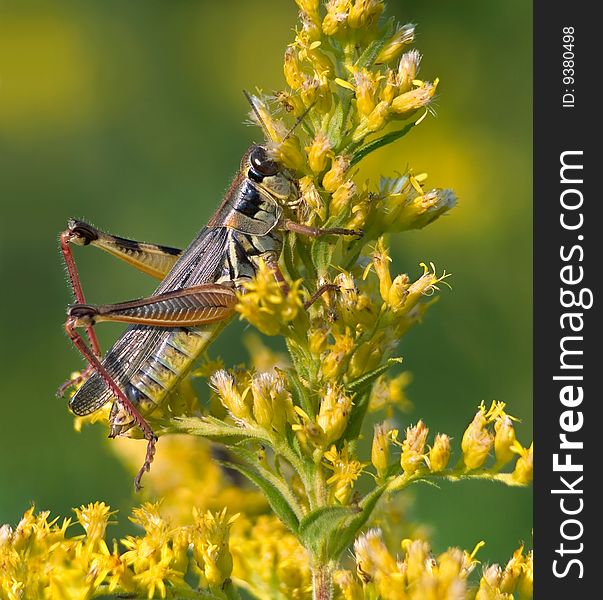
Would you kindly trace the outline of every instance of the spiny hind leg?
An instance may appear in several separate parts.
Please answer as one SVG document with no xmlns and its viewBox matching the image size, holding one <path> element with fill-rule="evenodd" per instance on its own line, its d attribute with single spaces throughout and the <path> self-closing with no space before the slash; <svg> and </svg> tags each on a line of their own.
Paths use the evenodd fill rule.
<svg viewBox="0 0 603 600">
<path fill-rule="evenodd" d="M 135 486 L 138 491 L 141 487 L 140 482 L 143 474 L 149 470 L 155 454 L 157 437 L 147 422 L 133 403 L 127 397 L 105 368 L 96 354 L 86 343 L 83 337 L 76 329 L 78 325 L 77 318 L 69 315 L 65 325 L 66 333 L 93 369 L 100 376 L 116 397 L 121 406 L 128 414 L 137 426 L 139 427 L 147 441 L 147 448 L 144 462 L 135 479 Z"/>
</svg>

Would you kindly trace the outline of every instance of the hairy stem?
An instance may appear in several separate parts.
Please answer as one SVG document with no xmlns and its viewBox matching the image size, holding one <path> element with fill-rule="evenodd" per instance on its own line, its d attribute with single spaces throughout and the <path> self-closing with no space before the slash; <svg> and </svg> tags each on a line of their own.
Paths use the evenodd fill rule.
<svg viewBox="0 0 603 600">
<path fill-rule="evenodd" d="M 333 578 L 334 564 L 330 563 L 325 564 L 314 564 L 312 571 L 312 580 L 313 600 L 331 600 L 333 597 Z"/>
</svg>

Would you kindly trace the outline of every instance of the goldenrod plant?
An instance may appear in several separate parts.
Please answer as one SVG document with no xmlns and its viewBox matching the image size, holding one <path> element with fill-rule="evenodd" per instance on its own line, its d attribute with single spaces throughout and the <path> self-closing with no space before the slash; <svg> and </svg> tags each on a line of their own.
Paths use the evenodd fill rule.
<svg viewBox="0 0 603 600">
<path fill-rule="evenodd" d="M 290 286 L 285 295 L 268 267 L 262 267 L 238 299 L 239 317 L 267 336 L 278 336 L 286 342 L 287 355 L 274 353 L 255 335 L 245 339 L 253 359 L 249 368 L 229 368 L 208 358 L 191 376 L 208 378 L 211 400 L 201 404 L 187 379 L 150 421 L 160 438 L 156 463 L 146 479 L 145 493 L 159 499 L 134 509 L 131 519 L 144 532 L 111 543 L 106 531 L 115 515 L 102 501 L 75 509 L 75 522 L 30 509 L 16 527 L 0 528 L 0 598 L 14 600 L 25 598 L 75 599 L 119 595 L 131 598 L 283 599 L 346 600 L 527 599 L 532 597 L 532 554 L 521 546 L 505 566 L 479 564 L 478 551 L 453 548 L 434 554 L 421 528 L 406 523 L 396 541 L 387 529 L 405 489 L 421 481 L 485 479 L 523 487 L 532 480 L 532 446 L 520 443 L 504 403 L 480 404 L 460 441 L 431 431 L 421 419 L 403 428 L 396 425 L 399 409 L 408 410 L 405 388 L 410 374 L 394 372 L 403 359 L 395 353 L 403 334 L 422 319 L 449 276 L 430 263 L 421 264 L 416 274 L 396 274 L 388 250 L 388 239 L 405 231 L 423 228 L 456 206 L 452 190 L 427 187 L 424 173 L 387 174 L 378 182 L 359 180 L 357 164 L 374 151 L 391 152 L 429 116 L 439 82 L 420 79 L 421 54 L 413 47 L 416 26 L 387 19 L 384 0 L 296 0 L 301 14 L 294 40 L 284 52 L 285 89 L 273 94 L 254 93 L 252 117 L 263 128 L 271 155 L 298 177 L 300 193 L 295 219 L 305 225 L 363 230 L 362 239 L 287 237 L 280 264 Z M 129 440 L 115 440 L 119 452 L 130 462 L 144 449 L 122 446 Z M 333 284 L 307 309 L 304 303 L 324 284 Z M 253 488 L 242 485 L 233 472 L 252 482 Z M 107 419 L 106 410 L 93 415 L 94 420 Z"/>
</svg>

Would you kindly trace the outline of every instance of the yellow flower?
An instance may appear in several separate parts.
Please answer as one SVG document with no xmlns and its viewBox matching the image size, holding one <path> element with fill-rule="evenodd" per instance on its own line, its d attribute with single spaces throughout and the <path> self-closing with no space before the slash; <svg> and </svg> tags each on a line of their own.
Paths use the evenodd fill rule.
<svg viewBox="0 0 603 600">
<path fill-rule="evenodd" d="M 344 432 L 348 422 L 352 405 L 352 401 L 350 397 L 344 393 L 343 389 L 339 387 L 329 385 L 323 393 L 317 418 L 317 423 L 323 433 L 323 444 L 326 445 L 339 439 Z"/>
<path fill-rule="evenodd" d="M 401 53 L 404 47 L 412 43 L 414 39 L 415 29 L 415 24 L 407 24 L 402 26 L 399 26 L 394 34 L 382 48 L 376 59 L 376 64 L 381 64 L 390 62 L 396 59 Z"/>
<path fill-rule="evenodd" d="M 345 442 L 341 451 L 337 450 L 336 446 L 333 445 L 330 450 L 323 454 L 328 463 L 327 467 L 333 471 L 333 475 L 325 482 L 333 487 L 333 497 L 341 504 L 346 504 L 348 501 L 355 482 L 361 474 L 362 470 L 366 463 L 362 463 L 351 457 L 347 443 Z"/>
<path fill-rule="evenodd" d="M 517 483 L 521 485 L 526 485 L 532 481 L 533 477 L 533 442 L 529 448 L 524 448 L 517 441 L 513 448 L 515 453 L 519 454 L 514 470 L 512 474 L 512 479 Z"/>
<path fill-rule="evenodd" d="M 445 434 L 438 434 L 435 438 L 434 443 L 429 452 L 428 459 L 429 468 L 433 472 L 438 472 L 442 471 L 447 467 L 450 457 L 451 452 L 450 443 L 450 438 Z"/>
<path fill-rule="evenodd" d="M 274 516 L 261 516 L 254 520 L 242 518 L 233 524 L 231 535 L 231 551 L 234 563 L 233 580 L 242 583 L 256 598 L 279 598 L 295 600 L 307 600 L 311 595 L 311 575 L 308 554 L 294 535 Z"/>
<path fill-rule="evenodd" d="M 402 93 L 393 100 L 391 106 L 392 111 L 402 116 L 408 116 L 413 112 L 429 104 L 434 97 L 438 83 L 437 78 L 433 83 L 427 82 L 419 82 L 417 87 L 409 91 Z"/>
<path fill-rule="evenodd" d="M 416 79 L 418 73 L 421 60 L 421 54 L 415 49 L 404 54 L 401 58 L 398 68 L 396 80 L 399 93 L 404 93 L 411 90 L 413 83 Z"/>
<path fill-rule="evenodd" d="M 232 572 L 233 564 L 232 556 L 229 549 L 229 535 L 231 526 L 240 515 L 228 516 L 225 507 L 220 513 L 213 513 L 209 511 L 202 513 L 194 508 L 193 512 L 195 520 L 192 536 L 193 555 L 198 566 L 209 585 L 218 588 L 229 578 Z"/>
<path fill-rule="evenodd" d="M 351 28 L 356 29 L 366 28 L 369 27 L 377 21 L 384 9 L 384 0 L 355 0 L 349 11 L 348 18 L 348 23 Z"/>
<path fill-rule="evenodd" d="M 287 84 L 294 90 L 298 89 L 302 86 L 306 79 L 306 75 L 303 73 L 297 52 L 294 47 L 289 46 L 286 51 L 284 57 L 284 73 Z"/>
<path fill-rule="evenodd" d="M 326 218 L 326 206 L 317 190 L 313 180 L 310 176 L 305 176 L 299 180 L 298 184 L 300 189 L 300 193 L 303 203 L 311 209 L 319 218 L 323 222 Z"/>
<path fill-rule="evenodd" d="M 234 377 L 225 370 L 221 369 L 213 374 L 210 379 L 210 384 L 216 392 L 225 408 L 230 412 L 234 419 L 242 423 L 250 423 L 252 420 L 252 413 L 251 402 L 247 394 L 241 394 L 238 389 Z"/>
<path fill-rule="evenodd" d="M 402 451 L 400 459 L 401 466 L 406 474 L 411 475 L 421 468 L 425 463 L 425 452 L 424 454 L 426 439 L 429 431 L 421 419 L 417 424 L 406 429 L 406 437 L 402 444 Z"/>
<path fill-rule="evenodd" d="M 375 98 L 376 98 L 378 86 L 381 75 L 364 68 L 358 70 L 353 73 L 356 102 L 356 107 L 358 112 L 361 117 L 366 117 L 374 110 L 376 103 Z"/>
<path fill-rule="evenodd" d="M 87 542 L 93 545 L 103 540 L 109 520 L 110 516 L 117 513 L 114 511 L 110 511 L 110 507 L 103 502 L 95 502 L 79 508 L 75 509 L 76 517 L 86 532 Z"/>
<path fill-rule="evenodd" d="M 499 465 L 504 465 L 511 461 L 515 454 L 513 448 L 516 441 L 515 432 L 511 418 L 508 414 L 496 419 L 494 426 L 495 432 L 494 445 L 496 460 Z"/>
<path fill-rule="evenodd" d="M 328 192 L 335 192 L 345 181 L 346 173 L 349 167 L 350 160 L 349 157 L 340 155 L 332 157 L 331 167 L 324 176 L 322 180 L 322 187 Z"/>
<path fill-rule="evenodd" d="M 387 418 L 391 418 L 393 414 L 393 407 L 396 406 L 404 412 L 408 412 L 412 407 L 412 402 L 407 398 L 406 389 L 412 381 L 412 373 L 406 370 L 395 377 L 391 378 L 383 376 L 378 379 L 371 392 L 369 404 L 369 411 L 374 412 L 385 409 Z"/>
<path fill-rule="evenodd" d="M 310 145 L 305 148 L 305 149 L 308 154 L 308 164 L 314 173 L 321 173 L 326 167 L 328 159 L 331 153 L 331 146 L 330 142 L 324 133 L 318 132 L 315 136 Z"/>
<path fill-rule="evenodd" d="M 351 201 L 357 193 L 357 189 L 356 185 L 351 179 L 341 184 L 332 194 L 329 209 L 330 215 L 339 217 L 350 213 L 351 207 Z"/>
<path fill-rule="evenodd" d="M 374 432 L 371 453 L 371 461 L 377 472 L 379 478 L 383 479 L 387 472 L 390 461 L 390 440 L 391 438 L 389 426 L 385 423 L 386 422 L 374 425 Z"/>
<path fill-rule="evenodd" d="M 275 278 L 274 273 L 264 261 L 260 261 L 259 267 L 255 277 L 251 281 L 244 283 L 245 293 L 238 295 L 238 302 L 236 309 L 240 314 L 244 318 L 266 335 L 275 335 L 282 331 L 285 326 L 292 321 L 303 308 L 303 301 L 301 295 L 301 280 L 292 283 L 289 290 L 285 293 Z"/>
<path fill-rule="evenodd" d="M 284 436 L 287 423 L 292 423 L 296 421 L 291 395 L 284 385 L 283 378 L 273 373 L 261 373 L 253 377 L 251 385 L 251 392 L 253 399 L 253 413 L 256 423 L 268 431 L 275 431 Z"/>
<path fill-rule="evenodd" d="M 344 600 L 364 600 L 364 595 L 362 587 L 359 581 L 356 579 L 351 571 L 343 570 L 339 570 L 334 573 L 334 581 L 341 591 Z"/>
<path fill-rule="evenodd" d="M 342 334 L 336 333 L 333 334 L 334 342 L 328 346 L 328 352 L 322 361 L 321 371 L 323 380 L 328 381 L 336 381 L 340 373 L 346 369 L 346 358 L 351 354 L 354 349 L 355 341 L 350 330 L 346 328 Z"/>
<path fill-rule="evenodd" d="M 464 462 L 468 469 L 476 469 L 482 466 L 486 459 L 494 441 L 492 434 L 487 430 L 486 426 L 488 422 L 485 409 L 481 406 L 470 425 L 464 432 L 461 444 Z"/>
<path fill-rule="evenodd" d="M 351 0 L 328 0 L 326 3 L 326 8 L 327 12 L 322 23 L 322 29 L 325 35 L 330 36 L 334 36 L 341 33 L 343 31 L 346 24 L 349 10 L 351 7 Z"/>
<path fill-rule="evenodd" d="M 133 579 L 139 588 L 146 590 L 148 600 L 155 598 L 157 592 L 161 598 L 167 597 L 167 588 L 166 583 L 176 586 L 185 586 L 184 577 L 184 573 L 179 572 L 170 566 L 172 561 L 171 552 L 167 546 L 162 549 L 159 561 L 155 558 L 151 558 L 145 569 L 134 575 Z"/>
</svg>

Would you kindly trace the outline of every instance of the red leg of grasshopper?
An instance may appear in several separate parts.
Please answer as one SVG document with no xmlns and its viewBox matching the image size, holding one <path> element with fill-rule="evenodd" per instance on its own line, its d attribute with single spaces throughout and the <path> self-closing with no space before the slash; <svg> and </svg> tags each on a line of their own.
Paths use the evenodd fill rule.
<svg viewBox="0 0 603 600">
<path fill-rule="evenodd" d="M 89 365 L 78 375 L 72 379 L 67 380 L 57 389 L 56 394 L 57 398 L 62 398 L 67 390 L 72 387 L 78 385 L 87 379 L 94 371 L 94 367 Z"/>
<path fill-rule="evenodd" d="M 65 324 L 65 329 L 67 334 L 78 349 L 89 363 L 93 370 L 99 374 L 115 395 L 120 403 L 142 432 L 147 442 L 147 448 L 145 460 L 135 479 L 135 486 L 138 492 L 141 487 L 140 482 L 143 474 L 149 470 L 154 457 L 156 443 L 158 439 L 147 422 L 130 400 L 128 399 L 106 370 L 95 353 L 85 342 L 82 336 L 75 330 L 76 322 L 75 318 L 69 317 Z"/>
<path fill-rule="evenodd" d="M 60 239 L 61 243 L 61 248 L 67 268 L 70 280 L 77 303 L 85 304 L 85 299 L 82 288 L 81 283 L 77 269 L 69 243 L 74 238 L 74 234 L 69 228 L 61 233 Z M 101 352 L 99 342 L 92 325 L 85 328 L 93 350 L 96 356 L 101 357 Z"/>
</svg>

